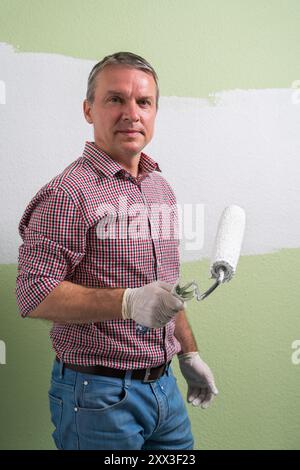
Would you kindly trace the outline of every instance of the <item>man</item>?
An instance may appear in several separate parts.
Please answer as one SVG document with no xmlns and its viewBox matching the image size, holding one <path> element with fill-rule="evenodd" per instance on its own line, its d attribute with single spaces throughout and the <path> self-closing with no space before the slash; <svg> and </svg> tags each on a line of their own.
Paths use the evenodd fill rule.
<svg viewBox="0 0 300 470">
<path fill-rule="evenodd" d="M 49 399 L 52 419 L 55 429 L 53 437 L 58 449 L 193 449 L 193 439 L 187 412 L 170 365 L 173 356 L 178 353 L 180 368 L 188 384 L 188 401 L 206 408 L 217 392 L 211 370 L 200 358 L 195 340 L 186 318 L 183 300 L 171 292 L 179 274 L 178 238 L 164 235 L 156 217 L 151 214 L 152 206 L 177 207 L 173 190 L 160 174 L 159 165 L 142 151 L 153 135 L 159 95 L 156 73 L 149 63 L 136 54 L 120 52 L 106 57 L 94 66 L 89 76 L 87 94 L 83 107 L 85 118 L 94 127 L 94 142 L 87 142 L 82 156 L 69 165 L 65 170 L 40 189 L 28 206 L 20 222 L 19 229 L 23 242 L 19 249 L 19 266 L 16 291 L 19 308 L 23 317 L 40 318 L 53 322 L 51 338 L 56 357 L 54 361 Z"/>
</svg>

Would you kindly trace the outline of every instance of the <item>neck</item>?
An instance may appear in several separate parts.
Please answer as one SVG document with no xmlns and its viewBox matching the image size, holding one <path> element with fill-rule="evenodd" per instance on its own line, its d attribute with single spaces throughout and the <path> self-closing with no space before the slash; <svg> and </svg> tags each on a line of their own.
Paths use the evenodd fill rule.
<svg viewBox="0 0 300 470">
<path fill-rule="evenodd" d="M 115 156 L 111 153 L 106 151 L 102 146 L 97 144 L 97 142 L 95 142 L 95 143 L 99 149 L 103 151 L 111 158 L 116 162 L 118 163 L 127 171 L 134 177 L 138 177 L 138 168 L 140 160 L 141 153 L 133 156 Z"/>
<path fill-rule="evenodd" d="M 140 155 L 136 155 L 138 156 L 135 156 L 130 159 L 118 159 L 120 160 L 113 159 L 116 161 L 127 171 L 134 177 L 137 177 L 138 175 L 138 168 L 140 159 Z"/>
</svg>

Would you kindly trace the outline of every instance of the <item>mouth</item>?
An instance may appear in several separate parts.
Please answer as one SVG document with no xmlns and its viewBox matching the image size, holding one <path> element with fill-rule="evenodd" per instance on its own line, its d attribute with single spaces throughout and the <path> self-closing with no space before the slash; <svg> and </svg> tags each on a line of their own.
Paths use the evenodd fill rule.
<svg viewBox="0 0 300 470">
<path fill-rule="evenodd" d="M 142 131 L 134 130 L 124 130 L 122 131 L 116 131 L 119 133 L 126 135 L 134 136 L 139 134 L 143 134 Z"/>
</svg>

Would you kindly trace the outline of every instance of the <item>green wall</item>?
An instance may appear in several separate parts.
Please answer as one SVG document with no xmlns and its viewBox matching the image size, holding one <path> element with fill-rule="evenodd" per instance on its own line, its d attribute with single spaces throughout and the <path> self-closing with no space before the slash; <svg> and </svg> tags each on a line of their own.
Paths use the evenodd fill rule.
<svg viewBox="0 0 300 470">
<path fill-rule="evenodd" d="M 128 50 L 144 56 L 153 64 L 160 76 L 161 95 L 192 96 L 207 96 L 210 92 L 239 88 L 289 88 L 294 80 L 300 77 L 299 45 L 300 41 L 300 0 L 87 0 L 0 0 L 0 42 L 12 43 L 18 51 L 55 53 L 80 58 L 99 60 L 105 55 L 121 50 Z"/>
<path fill-rule="evenodd" d="M 245 256 L 241 258 L 236 277 L 228 284 L 224 284 L 201 304 L 194 300 L 187 305 L 188 317 L 196 337 L 201 354 L 214 372 L 219 393 L 212 406 L 208 410 L 196 409 L 188 405 L 197 449 L 300 449 L 300 386 L 300 366 L 292 363 L 292 342 L 300 337 L 299 318 L 299 300 L 296 294 L 299 283 L 300 249 L 289 249 L 267 255 Z M 48 408 L 47 394 L 52 361 L 54 356 L 48 336 L 49 325 L 41 320 L 22 319 L 18 317 L 14 294 L 16 265 L 2 265 L 0 269 L 1 301 L 1 328 L 0 339 L 5 341 L 7 349 L 7 364 L 0 366 L 0 422 L 6 424 L 0 428 L 0 449 L 54 449 L 51 434 L 52 430 Z M 205 288 L 211 284 L 208 278 L 208 260 L 182 264 L 182 275 L 185 280 L 195 278 Z M 186 396 L 186 387 L 178 370 L 178 360 L 174 359 L 174 368 L 183 395 Z"/>
</svg>

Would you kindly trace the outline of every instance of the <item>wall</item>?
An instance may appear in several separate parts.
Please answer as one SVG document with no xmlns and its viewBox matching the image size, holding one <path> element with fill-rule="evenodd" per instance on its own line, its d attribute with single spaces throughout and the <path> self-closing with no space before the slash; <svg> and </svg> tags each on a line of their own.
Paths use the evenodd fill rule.
<svg viewBox="0 0 300 470">
<path fill-rule="evenodd" d="M 0 140 L 2 212 L 0 252 L 1 297 L 0 339 L 6 346 L 6 364 L 0 364 L 0 422 L 7 424 L 0 432 L 0 448 L 37 449 L 53 448 L 47 398 L 52 355 L 47 322 L 22 320 L 18 317 L 14 294 L 18 247 L 21 242 L 17 230 L 18 222 L 27 204 L 39 188 L 81 154 L 85 140 L 92 139 L 91 129 L 83 119 L 81 107 L 89 71 L 94 63 L 105 55 L 120 50 L 129 50 L 143 56 L 153 64 L 159 76 L 161 98 L 154 139 L 144 151 L 159 162 L 163 173 L 175 190 L 179 204 L 201 205 L 204 214 L 203 243 L 191 250 L 189 244 L 187 226 L 181 241 L 182 279 L 195 279 L 205 288 L 211 284 L 208 278 L 209 259 L 219 216 L 225 206 L 234 203 L 244 207 L 247 214 L 247 228 L 237 275 L 231 283 L 223 286 L 202 304 L 191 302 L 187 310 L 202 355 L 213 369 L 220 394 L 211 407 L 205 411 L 188 407 L 198 449 L 300 449 L 300 364 L 292 360 L 292 343 L 300 337 L 298 278 L 300 274 L 299 219 L 300 82 L 299 43 L 300 5 L 298 1 L 247 1 L 117 0 L 1 1 L 0 5 Z M 186 390 L 175 358 L 174 366 L 184 397 Z"/>
</svg>

